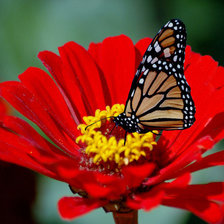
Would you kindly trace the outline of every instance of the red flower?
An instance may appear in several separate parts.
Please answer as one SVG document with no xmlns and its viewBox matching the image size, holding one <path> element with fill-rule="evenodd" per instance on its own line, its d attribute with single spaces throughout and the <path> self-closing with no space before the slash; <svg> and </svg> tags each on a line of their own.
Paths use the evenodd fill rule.
<svg viewBox="0 0 224 224">
<path fill-rule="evenodd" d="M 1 118 L 0 141 L 1 146 L 0 159 L 21 165 L 58 180 L 67 182 L 73 191 L 83 197 L 64 197 L 59 202 L 59 211 L 62 217 L 68 219 L 74 218 L 101 206 L 110 211 L 123 211 L 127 212 L 133 209 L 142 209 L 149 210 L 161 204 L 188 210 L 210 223 L 218 223 L 224 219 L 224 182 L 219 182 L 206 184 L 190 185 L 190 173 L 206 168 L 219 165 L 224 165 L 224 151 L 217 152 L 202 158 L 203 154 L 224 137 L 224 68 L 219 66 L 210 56 L 202 56 L 191 51 L 190 46 L 186 47 L 185 75 L 191 88 L 197 111 L 195 124 L 191 128 L 181 131 L 164 131 L 156 146 L 153 135 L 149 132 L 148 137 L 128 135 L 126 148 L 122 148 L 123 131 L 120 127 L 113 129 L 113 122 L 109 119 L 104 121 L 102 126 L 98 123 L 89 127 L 85 132 L 85 126 L 100 118 L 117 113 L 122 110 L 122 106 L 116 105 L 105 112 L 96 111 L 96 117 L 84 117 L 85 125 L 80 125 L 83 117 L 93 115 L 97 109 L 103 110 L 107 105 L 111 106 L 118 103 L 125 103 L 133 77 L 144 52 L 151 41 L 149 38 L 142 39 L 135 46 L 128 37 L 122 35 L 117 37 L 106 38 L 102 43 L 90 44 L 88 51 L 72 41 L 59 48 L 60 56 L 48 51 L 40 52 L 39 57 L 51 74 L 54 80 L 47 73 L 40 69 L 32 67 L 19 76 L 20 82 L 14 81 L 5 82 L 0 85 L 1 96 L 5 98 L 12 106 L 34 123 L 52 140 L 54 144 L 45 139 L 26 122 L 18 117 L 8 116 Z M 81 130 L 77 129 L 78 124 Z"/>
</svg>

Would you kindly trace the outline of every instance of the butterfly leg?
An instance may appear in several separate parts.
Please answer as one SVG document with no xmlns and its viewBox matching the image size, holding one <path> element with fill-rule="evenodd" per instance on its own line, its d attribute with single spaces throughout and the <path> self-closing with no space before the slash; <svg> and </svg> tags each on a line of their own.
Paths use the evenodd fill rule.
<svg viewBox="0 0 224 224">
<path fill-rule="evenodd" d="M 124 142 L 124 146 L 126 142 L 127 132 L 127 131 L 125 131 Z"/>
<path fill-rule="evenodd" d="M 160 133 L 156 133 L 152 131 L 151 132 L 156 135 L 155 141 L 158 142 L 158 141 L 162 134 L 162 131 L 158 132 Z"/>
<path fill-rule="evenodd" d="M 108 116 L 110 117 L 106 117 L 102 118 L 99 120 L 90 124 L 85 127 L 85 131 L 91 126 L 101 121 L 101 122 L 109 118 L 114 118 L 114 116 Z"/>
</svg>

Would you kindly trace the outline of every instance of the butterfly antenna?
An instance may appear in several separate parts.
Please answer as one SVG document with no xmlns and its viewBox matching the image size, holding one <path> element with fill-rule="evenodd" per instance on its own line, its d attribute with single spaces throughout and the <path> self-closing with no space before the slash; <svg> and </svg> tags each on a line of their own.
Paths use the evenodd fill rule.
<svg viewBox="0 0 224 224">
<path fill-rule="evenodd" d="M 109 118 L 113 118 L 115 116 L 108 116 L 110 117 L 106 117 L 99 120 L 90 124 L 85 127 L 85 132 L 87 129 L 88 128 L 93 125 L 99 122 Z"/>
</svg>

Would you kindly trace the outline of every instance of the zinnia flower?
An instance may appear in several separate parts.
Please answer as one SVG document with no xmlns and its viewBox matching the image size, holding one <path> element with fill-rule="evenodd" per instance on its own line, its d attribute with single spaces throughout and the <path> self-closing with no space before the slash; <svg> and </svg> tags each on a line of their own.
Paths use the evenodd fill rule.
<svg viewBox="0 0 224 224">
<path fill-rule="evenodd" d="M 19 76 L 20 81 L 9 81 L 0 84 L 0 95 L 7 100 L 14 108 L 39 127 L 38 132 L 25 121 L 18 117 L 10 116 L 1 117 L 0 142 L 1 146 L 0 159 L 23 166 L 55 179 L 68 183 L 72 191 L 80 196 L 62 198 L 58 204 L 59 212 L 64 219 L 72 219 L 101 206 L 107 211 L 112 211 L 117 222 L 124 212 L 132 215 L 136 218 L 136 210 L 141 209 L 148 211 L 160 205 L 182 208 L 190 211 L 209 223 L 221 223 L 224 217 L 224 182 L 216 182 L 205 184 L 190 184 L 190 174 L 196 171 L 210 167 L 224 164 L 224 151 L 216 152 L 207 156 L 201 156 L 224 137 L 224 69 L 217 64 L 210 56 L 202 56 L 191 51 L 190 46 L 186 47 L 185 74 L 186 78 L 192 90 L 192 94 L 197 110 L 195 124 L 189 129 L 178 131 L 163 131 L 158 141 L 153 133 L 140 134 L 136 133 L 128 134 L 126 144 L 124 145 L 124 130 L 120 127 L 114 127 L 113 121 L 109 116 L 115 116 L 123 111 L 133 77 L 145 51 L 150 43 L 150 38 L 141 39 L 135 46 L 127 36 L 120 36 L 107 38 L 100 44 L 91 43 L 87 50 L 72 41 L 59 48 L 59 56 L 49 51 L 40 52 L 38 56 L 52 76 L 38 68 L 31 67 Z M 47 137 L 39 134 L 40 129 Z"/>
</svg>

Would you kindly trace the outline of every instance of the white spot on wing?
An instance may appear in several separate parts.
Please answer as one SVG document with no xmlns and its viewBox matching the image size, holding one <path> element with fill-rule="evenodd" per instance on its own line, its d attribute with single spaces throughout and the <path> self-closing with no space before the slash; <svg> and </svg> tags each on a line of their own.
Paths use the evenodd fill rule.
<svg viewBox="0 0 224 224">
<path fill-rule="evenodd" d="M 145 66 L 143 66 L 141 71 L 144 72 L 146 70 Z"/>
<path fill-rule="evenodd" d="M 148 48 L 148 51 L 151 51 L 152 47 L 151 44 Z"/>
<path fill-rule="evenodd" d="M 168 48 L 164 49 L 164 54 L 166 58 L 171 56 L 170 51 L 170 50 L 171 49 Z"/>
<path fill-rule="evenodd" d="M 149 64 L 152 59 L 152 56 L 150 54 L 147 59 L 147 61 Z"/>
<path fill-rule="evenodd" d="M 177 60 L 177 56 L 176 54 L 173 58 L 174 62 L 178 61 Z"/>
<path fill-rule="evenodd" d="M 131 97 L 133 97 L 135 92 L 135 90 L 133 90 L 131 94 Z"/>
<path fill-rule="evenodd" d="M 173 23 L 171 21 L 168 26 L 169 27 L 173 27 Z"/>
<path fill-rule="evenodd" d="M 158 45 L 158 41 L 156 41 L 154 45 L 154 47 L 155 49 Z"/>
<path fill-rule="evenodd" d="M 142 62 L 142 63 L 146 63 L 145 62 L 147 56 L 144 56 L 146 57 L 143 57 Z"/>
<path fill-rule="evenodd" d="M 151 64 L 153 64 L 158 61 L 158 58 L 156 56 L 151 62 Z"/>
<path fill-rule="evenodd" d="M 157 53 L 161 51 L 161 46 L 160 48 L 159 43 L 155 48 L 155 50 Z"/>
<path fill-rule="evenodd" d="M 143 74 L 143 75 L 147 75 L 149 71 L 149 69 L 147 69 Z"/>
<path fill-rule="evenodd" d="M 143 84 L 144 83 L 144 79 L 142 77 L 139 81 L 140 84 Z"/>
</svg>

